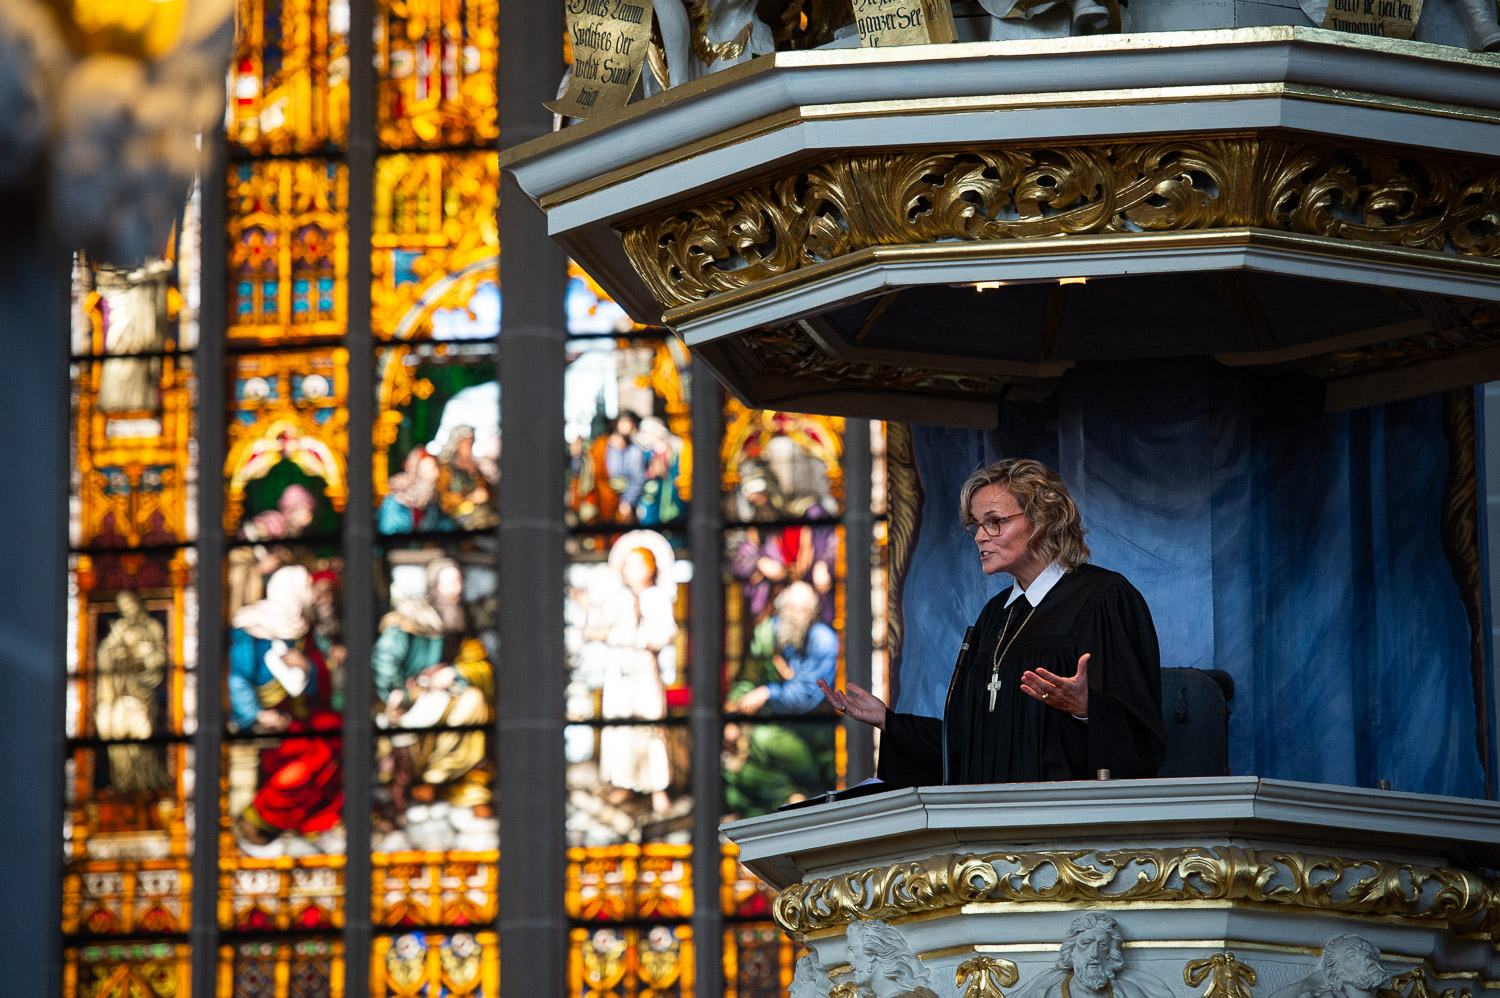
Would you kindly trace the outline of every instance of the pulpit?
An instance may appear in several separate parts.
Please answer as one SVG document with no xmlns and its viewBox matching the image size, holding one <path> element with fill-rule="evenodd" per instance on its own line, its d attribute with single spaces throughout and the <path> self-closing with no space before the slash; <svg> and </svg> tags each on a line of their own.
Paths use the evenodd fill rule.
<svg viewBox="0 0 1500 998">
<path fill-rule="evenodd" d="M 805 946 L 792 986 L 793 998 L 890 998 L 910 994 L 958 998 L 1468 998 L 1500 985 L 1495 933 L 1500 920 L 1500 883 L 1489 872 L 1500 858 L 1500 802 L 1242 777 L 908 788 L 735 822 L 723 827 L 748 867 L 779 890 L 773 913 L 782 930 Z"/>
</svg>

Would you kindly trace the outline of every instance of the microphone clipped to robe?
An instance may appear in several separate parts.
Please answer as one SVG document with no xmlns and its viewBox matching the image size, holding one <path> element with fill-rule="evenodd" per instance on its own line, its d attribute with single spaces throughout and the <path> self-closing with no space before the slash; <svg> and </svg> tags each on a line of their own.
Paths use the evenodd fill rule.
<svg viewBox="0 0 1500 998">
<path fill-rule="evenodd" d="M 971 646 L 975 628 L 969 625 L 965 631 L 963 642 L 957 658 L 945 701 L 941 732 L 943 785 L 950 785 L 950 763 L 948 745 L 948 727 L 947 718 L 953 692 L 957 680 L 971 652 Z"/>
</svg>

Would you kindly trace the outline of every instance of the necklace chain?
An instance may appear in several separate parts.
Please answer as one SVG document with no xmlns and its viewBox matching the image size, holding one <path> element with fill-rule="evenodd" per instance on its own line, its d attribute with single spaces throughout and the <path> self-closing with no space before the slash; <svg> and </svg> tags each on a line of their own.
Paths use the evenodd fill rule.
<svg viewBox="0 0 1500 998">
<path fill-rule="evenodd" d="M 1014 614 L 1014 605 L 1009 611 L 1000 637 L 997 641 L 995 653 L 992 662 L 992 672 L 990 688 L 992 693 L 992 697 L 989 709 L 992 713 L 994 706 L 993 695 L 998 689 L 998 680 L 999 668 L 1010 648 L 1015 642 L 1021 632 L 1034 614 L 1036 609 L 1033 605 L 1007 642 L 1005 637 Z"/>
</svg>

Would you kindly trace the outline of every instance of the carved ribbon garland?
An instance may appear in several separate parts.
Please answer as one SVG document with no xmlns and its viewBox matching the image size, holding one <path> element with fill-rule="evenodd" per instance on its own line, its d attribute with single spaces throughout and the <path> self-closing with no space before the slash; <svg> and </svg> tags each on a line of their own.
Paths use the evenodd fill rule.
<svg viewBox="0 0 1500 998">
<path fill-rule="evenodd" d="M 1355 859 L 1219 846 L 1140 850 L 998 853 L 983 856 L 951 854 L 797 884 L 780 891 L 772 912 L 779 925 L 794 936 L 863 919 L 885 919 L 982 901 L 1017 903 L 1229 900 L 1376 915 L 1396 915 L 1466 926 L 1482 920 L 1483 931 L 1491 933 L 1500 917 L 1500 898 L 1495 883 L 1469 871 L 1369 859 Z"/>
</svg>

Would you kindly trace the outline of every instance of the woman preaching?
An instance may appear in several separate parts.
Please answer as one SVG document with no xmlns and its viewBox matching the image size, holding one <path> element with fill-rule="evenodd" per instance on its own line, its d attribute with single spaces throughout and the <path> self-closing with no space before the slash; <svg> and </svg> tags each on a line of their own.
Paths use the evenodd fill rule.
<svg viewBox="0 0 1500 998">
<path fill-rule="evenodd" d="M 1086 563 L 1089 555 L 1078 510 L 1057 473 L 1033 460 L 1011 459 L 981 468 L 964 483 L 960 499 L 961 520 L 975 541 L 985 574 L 1009 573 L 1015 584 L 989 601 L 978 618 L 950 681 L 943 720 L 895 712 L 871 693 L 851 683 L 846 693 L 819 683 L 834 709 L 883 730 L 878 777 L 896 786 L 1094 779 L 1097 770 L 1108 769 L 1114 778 L 1153 777 L 1161 764 L 1164 750 L 1158 642 L 1148 607 L 1139 592 L 1120 574 Z"/>
</svg>

